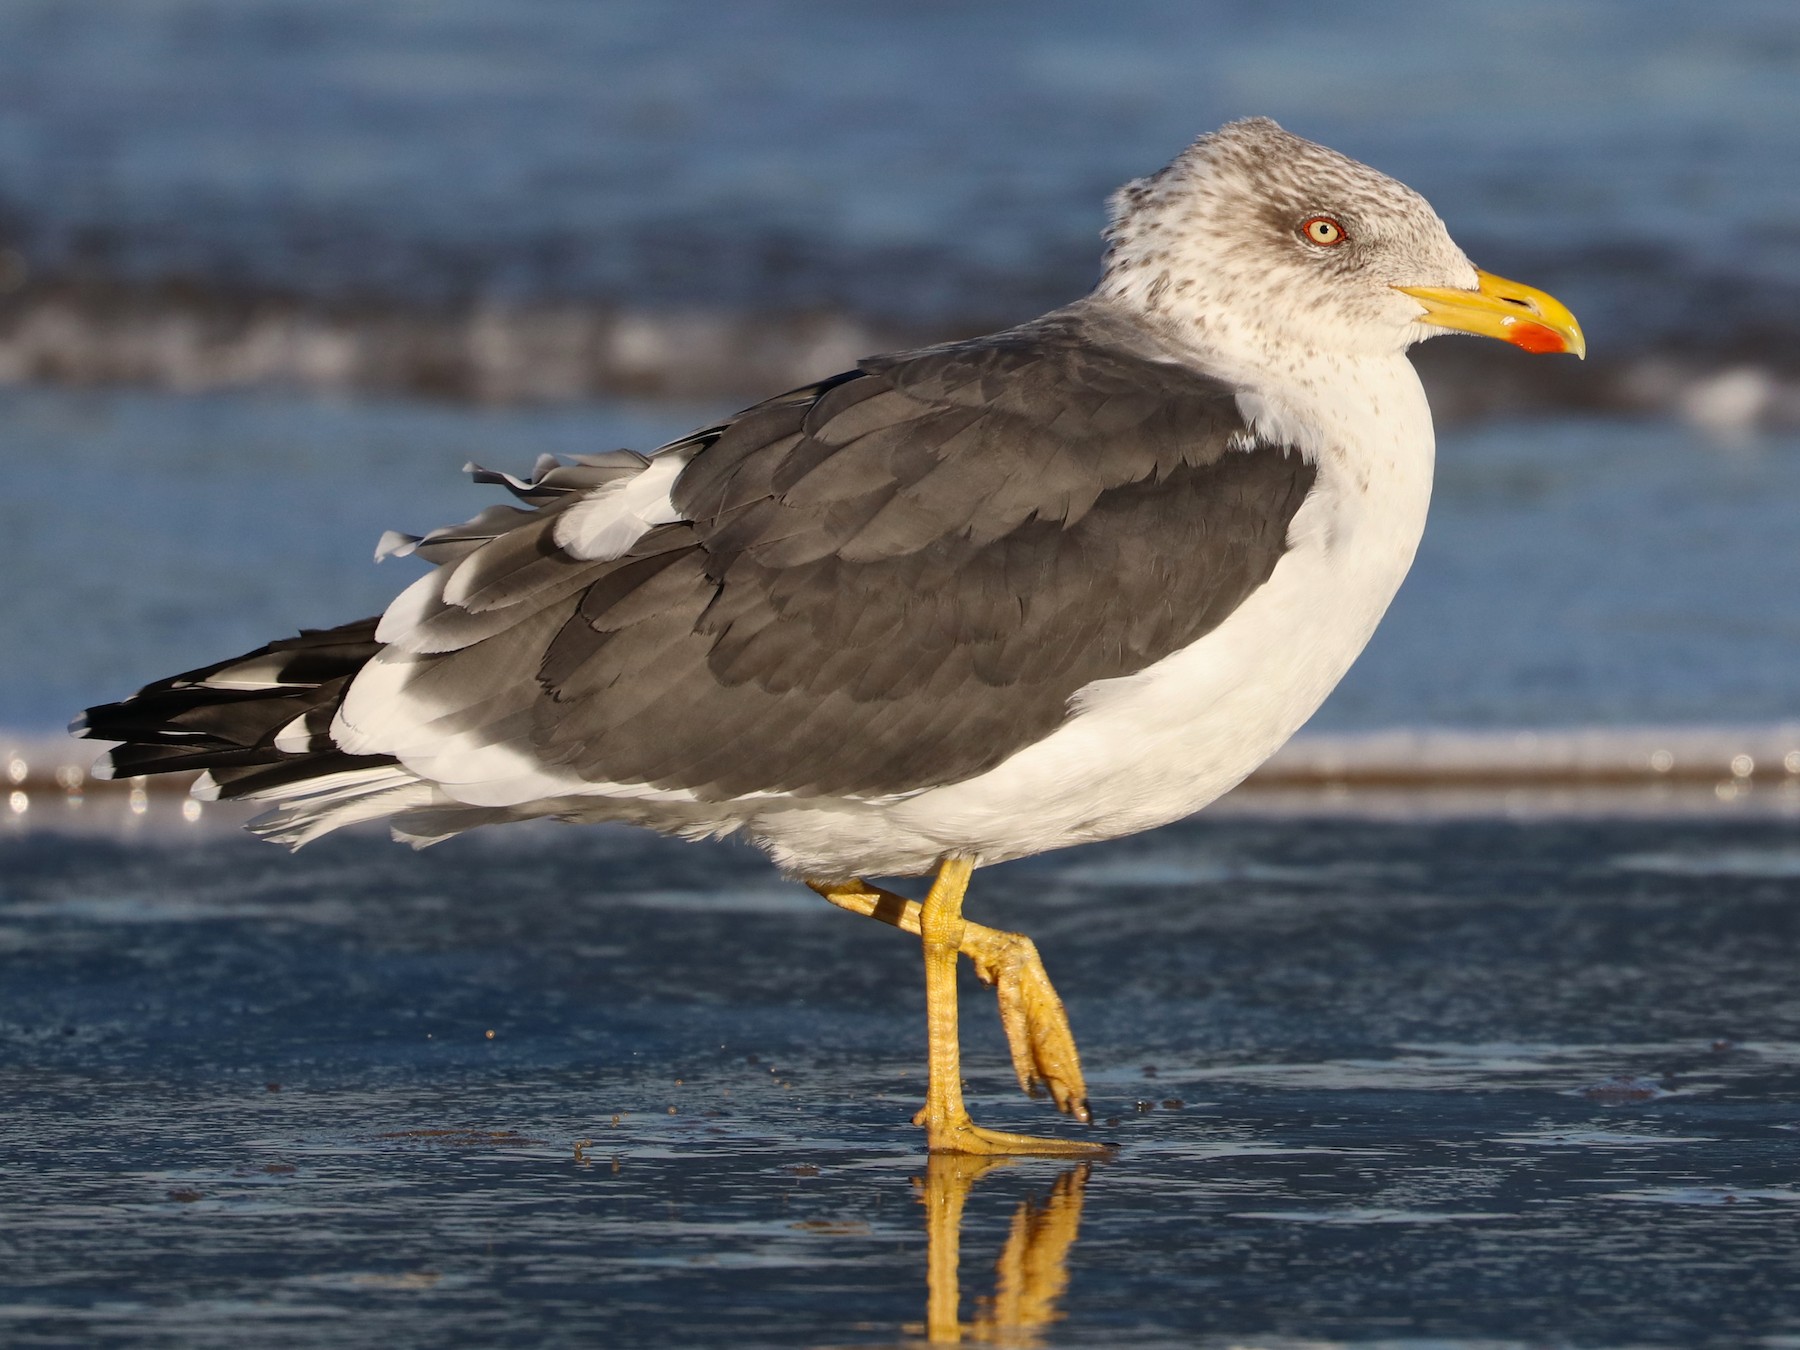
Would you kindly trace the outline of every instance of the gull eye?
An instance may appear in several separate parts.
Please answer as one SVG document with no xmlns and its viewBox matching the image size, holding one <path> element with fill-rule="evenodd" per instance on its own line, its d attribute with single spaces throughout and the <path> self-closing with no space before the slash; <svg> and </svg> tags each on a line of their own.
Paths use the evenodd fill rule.
<svg viewBox="0 0 1800 1350">
<path fill-rule="evenodd" d="M 1315 216 L 1306 220 L 1300 227 L 1301 236 L 1312 244 L 1323 247 L 1334 247 L 1344 242 L 1347 236 L 1341 224 L 1336 220 L 1327 216 Z"/>
</svg>

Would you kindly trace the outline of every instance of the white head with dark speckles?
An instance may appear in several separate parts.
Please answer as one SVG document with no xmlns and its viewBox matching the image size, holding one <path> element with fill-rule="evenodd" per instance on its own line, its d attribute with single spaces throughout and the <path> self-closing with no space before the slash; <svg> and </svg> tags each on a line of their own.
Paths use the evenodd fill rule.
<svg viewBox="0 0 1800 1350">
<path fill-rule="evenodd" d="M 1267 118 L 1250 118 L 1198 139 L 1161 172 L 1128 184 L 1113 196 L 1104 273 L 1098 292 L 1152 316 L 1207 349 L 1260 362 L 1306 350 L 1354 354 L 1390 354 L 1441 330 L 1422 321 L 1421 302 L 1394 288 L 1404 286 L 1474 291 L 1481 277 L 1425 198 L 1395 179 L 1285 130 Z"/>
</svg>

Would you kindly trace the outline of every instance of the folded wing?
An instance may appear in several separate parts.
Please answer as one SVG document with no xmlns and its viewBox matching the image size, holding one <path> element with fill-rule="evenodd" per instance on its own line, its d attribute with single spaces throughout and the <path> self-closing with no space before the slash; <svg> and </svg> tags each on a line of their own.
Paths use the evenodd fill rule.
<svg viewBox="0 0 1800 1350">
<path fill-rule="evenodd" d="M 1144 339 L 1077 307 L 992 337 L 869 360 L 855 371 L 761 404 L 643 460 L 633 455 L 542 467 L 531 481 L 505 480 L 534 509 L 484 515 L 419 544 L 440 565 L 393 604 L 376 633 L 385 646 L 356 677 L 328 735 L 332 752 L 393 757 L 458 800 L 494 807 L 585 794 L 706 802 L 775 795 L 889 798 L 976 776 L 1057 728 L 1082 687 L 1140 671 L 1212 630 L 1273 572 L 1316 471 L 1297 451 L 1257 440 L 1238 411 L 1234 388 L 1143 348 Z"/>
</svg>

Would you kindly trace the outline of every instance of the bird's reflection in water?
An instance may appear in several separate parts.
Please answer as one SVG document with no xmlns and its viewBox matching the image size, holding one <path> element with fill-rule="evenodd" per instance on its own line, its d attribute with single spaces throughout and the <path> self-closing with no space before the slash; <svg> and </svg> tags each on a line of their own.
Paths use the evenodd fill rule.
<svg viewBox="0 0 1800 1350">
<path fill-rule="evenodd" d="M 1077 1237 L 1090 1164 L 1084 1163 L 1061 1172 L 1043 1202 L 1021 1201 L 996 1267 L 994 1294 L 976 1299 L 974 1319 L 962 1322 L 959 1270 L 963 1209 L 975 1181 L 991 1169 L 1008 1165 L 1010 1159 L 946 1154 L 930 1156 L 924 1177 L 914 1181 L 926 1210 L 927 1242 L 927 1319 L 921 1329 L 932 1344 L 964 1342 L 1026 1347 L 1042 1344 L 1038 1333 L 1063 1316 L 1058 1303 L 1068 1284 L 1067 1256 Z"/>
</svg>

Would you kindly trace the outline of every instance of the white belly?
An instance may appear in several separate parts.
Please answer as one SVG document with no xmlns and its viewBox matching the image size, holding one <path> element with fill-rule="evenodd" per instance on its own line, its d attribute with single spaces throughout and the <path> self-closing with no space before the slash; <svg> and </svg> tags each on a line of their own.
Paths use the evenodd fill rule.
<svg viewBox="0 0 1800 1350">
<path fill-rule="evenodd" d="M 1429 416 L 1410 363 L 1398 358 L 1337 368 L 1321 402 L 1343 416 L 1299 404 L 1258 400 L 1248 410 L 1270 429 L 1318 456 L 1319 482 L 1292 522 L 1289 549 L 1265 584 L 1204 639 L 1133 676 L 1093 684 L 1075 695 L 1075 715 L 1052 735 L 975 778 L 890 803 L 841 803 L 759 811 L 744 830 L 789 871 L 816 876 L 918 873 L 952 852 L 992 862 L 1149 829 L 1197 811 L 1244 779 L 1310 717 L 1362 650 L 1409 568 L 1425 523 L 1434 448 Z"/>
</svg>

